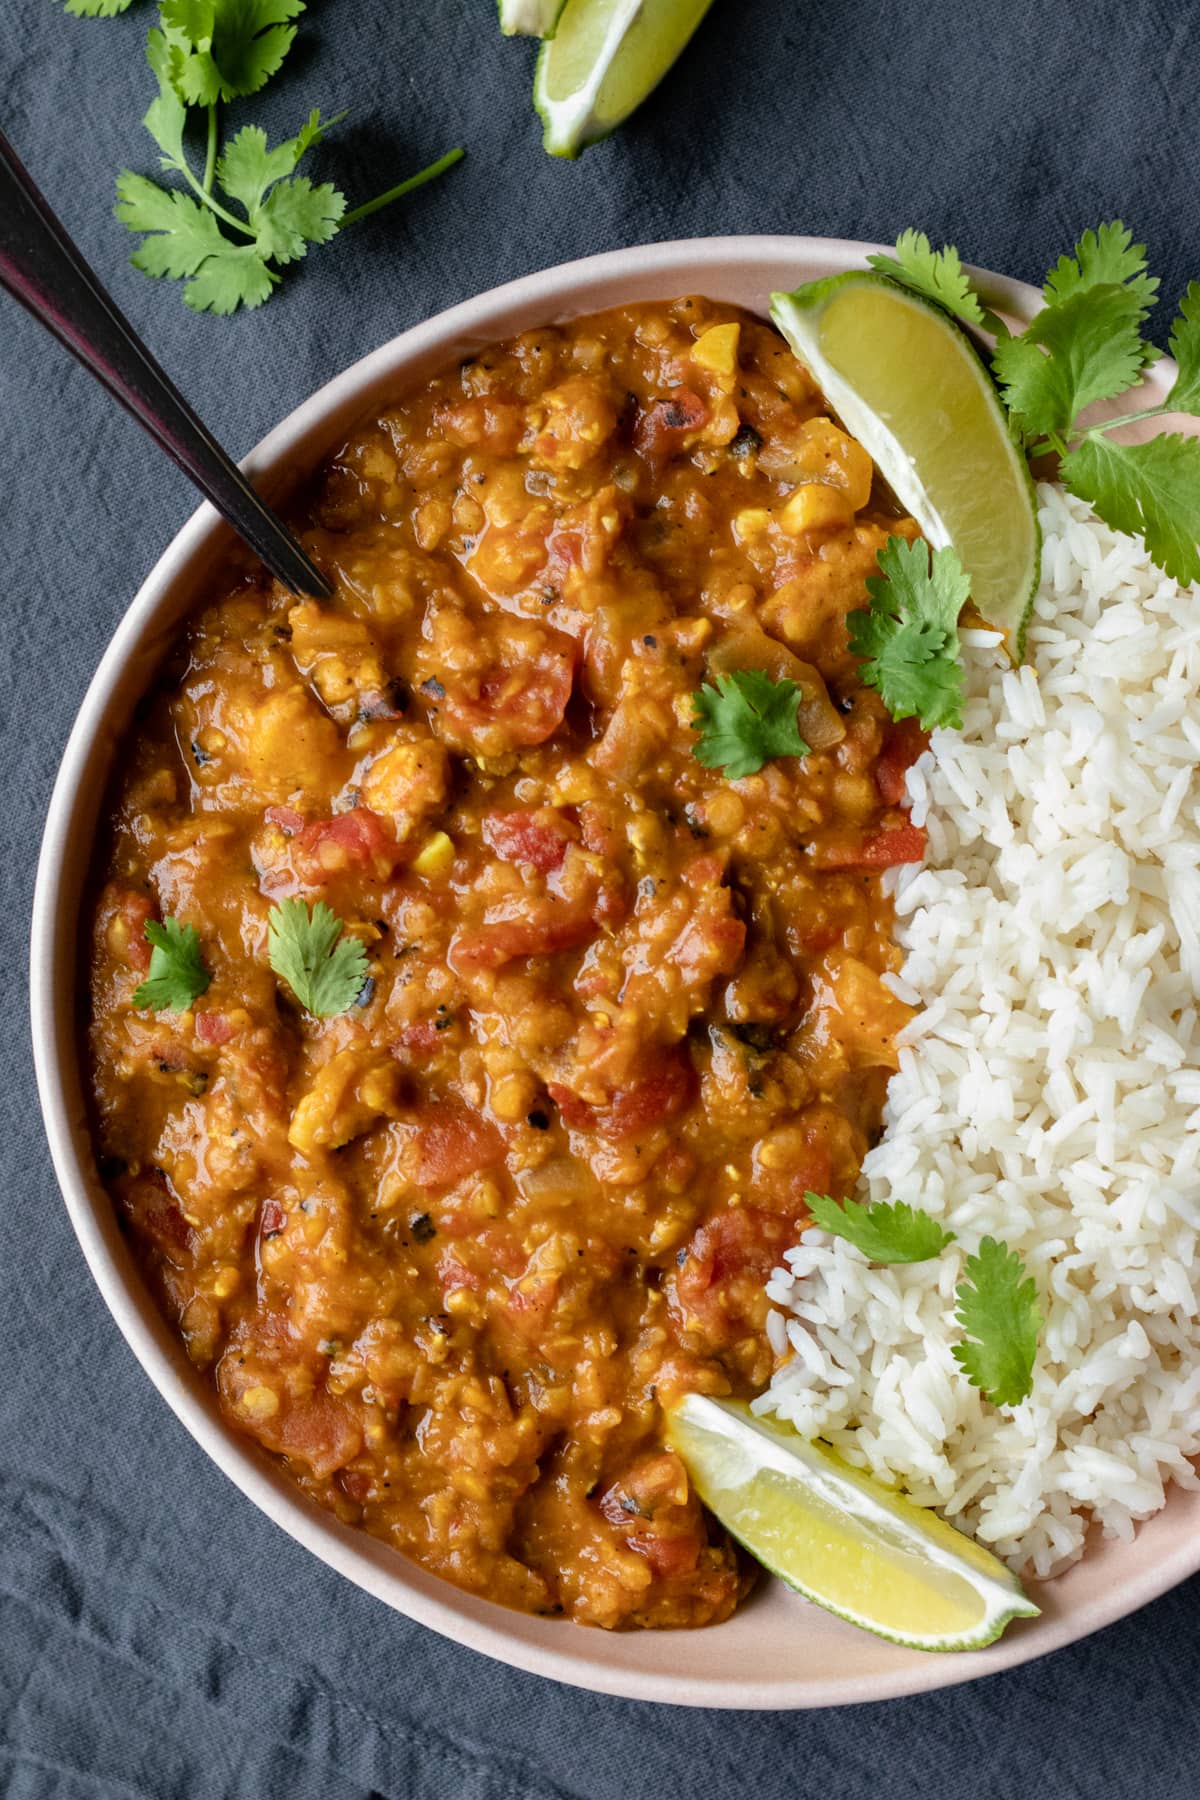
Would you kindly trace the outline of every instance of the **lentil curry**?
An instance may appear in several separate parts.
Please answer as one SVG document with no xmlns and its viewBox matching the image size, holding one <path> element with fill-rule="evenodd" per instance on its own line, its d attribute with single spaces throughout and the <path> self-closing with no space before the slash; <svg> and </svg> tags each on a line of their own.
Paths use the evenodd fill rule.
<svg viewBox="0 0 1200 1800">
<path fill-rule="evenodd" d="M 105 1176 L 162 1305 L 235 1426 L 281 1458 L 309 1496 L 461 1586 L 512 1606 L 607 1627 L 705 1625 L 730 1614 L 753 1572 L 700 1505 L 661 1431 L 664 1406 L 686 1391 L 750 1395 L 771 1375 L 763 1278 L 806 1220 L 805 1191 L 849 1193 L 875 1136 L 904 1010 L 880 976 L 897 965 L 880 871 L 922 851 L 901 804 L 904 769 L 921 744 L 858 680 L 843 626 L 889 533 L 915 535 L 779 336 L 733 309 L 687 298 L 532 331 L 442 374 L 344 446 L 311 495 L 297 527 L 338 590 L 331 605 L 296 600 L 258 572 L 234 573 L 195 619 L 142 714 L 115 796 L 91 961 L 91 1076 Z M 780 758 L 735 781 L 696 759 L 691 694 L 718 673 L 753 668 L 796 682 L 806 758 Z M 268 910 L 287 897 L 326 901 L 370 956 L 358 1002 L 333 1018 L 310 1017 L 268 966 Z M 188 1011 L 139 1010 L 131 997 L 149 962 L 146 921 L 169 916 L 195 927 L 213 981 Z"/>
</svg>

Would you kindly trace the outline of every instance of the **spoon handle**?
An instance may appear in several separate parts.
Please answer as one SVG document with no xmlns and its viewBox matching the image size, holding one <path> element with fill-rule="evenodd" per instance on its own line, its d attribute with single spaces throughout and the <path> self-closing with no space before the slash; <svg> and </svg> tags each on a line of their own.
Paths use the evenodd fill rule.
<svg viewBox="0 0 1200 1800">
<path fill-rule="evenodd" d="M 207 430 L 108 295 L 29 176 L 4 135 L 0 131 L 0 284 L 52 333 L 138 421 L 190 478 L 278 579 L 294 592 L 328 599 L 334 590 L 295 538 Z"/>
</svg>

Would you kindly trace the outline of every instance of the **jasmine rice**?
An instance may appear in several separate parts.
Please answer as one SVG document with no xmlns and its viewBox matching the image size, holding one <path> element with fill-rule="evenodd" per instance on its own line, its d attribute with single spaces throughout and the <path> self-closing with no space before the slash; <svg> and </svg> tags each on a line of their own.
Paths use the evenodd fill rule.
<svg viewBox="0 0 1200 1800">
<path fill-rule="evenodd" d="M 1057 486 L 1038 488 L 1045 552 L 1024 667 L 1008 669 L 990 632 L 964 633 L 968 696 L 963 733 L 941 732 L 908 778 L 914 821 L 928 827 L 927 863 L 903 869 L 896 882 L 897 939 L 907 956 L 895 991 L 922 1010 L 901 1038 L 901 1068 L 890 1084 L 883 1142 L 866 1158 L 859 1198 L 906 1201 L 935 1215 L 958 1240 L 936 1262 L 874 1267 L 851 1245 L 811 1229 L 769 1281 L 771 1343 L 789 1358 L 755 1408 L 773 1411 L 978 1537 L 1019 1570 L 1046 1577 L 1076 1560 L 1092 1523 L 1121 1538 L 1161 1506 L 1168 1481 L 1198 1485 L 1190 1458 L 1200 1453 L 1200 1324 L 1196 1253 L 1200 1214 L 1200 707 L 1200 596 L 1161 575 L 1139 542 L 1112 531 Z M 989 1234 L 1018 1251 L 1037 1282 L 1045 1317 L 1030 1398 L 1015 1407 L 990 1406 L 953 1361 L 955 1288 L 965 1257 Z"/>
</svg>

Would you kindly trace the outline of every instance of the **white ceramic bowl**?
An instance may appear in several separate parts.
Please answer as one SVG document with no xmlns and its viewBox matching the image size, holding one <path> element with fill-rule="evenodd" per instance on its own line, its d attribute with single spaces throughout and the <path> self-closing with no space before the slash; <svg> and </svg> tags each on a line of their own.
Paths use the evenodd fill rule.
<svg viewBox="0 0 1200 1800">
<path fill-rule="evenodd" d="M 199 1377 L 144 1287 L 96 1172 L 83 1099 L 78 1048 L 78 950 L 87 929 L 81 911 L 98 814 L 116 747 L 187 612 L 200 598 L 229 541 L 229 532 L 206 504 L 175 538 L 129 606 L 91 684 L 67 746 L 50 805 L 38 870 L 32 950 L 32 1027 L 38 1078 L 51 1151 L 69 1212 L 92 1274 L 126 1339 L 158 1390 L 199 1443 L 245 1495 L 313 1553 L 382 1601 L 459 1643 L 515 1666 L 579 1686 L 633 1698 L 715 1707 L 794 1708 L 878 1699 L 929 1690 L 1004 1669 L 1073 1641 L 1146 1603 L 1200 1568 L 1200 1494 L 1177 1491 L 1130 1545 L 1097 1543 L 1082 1563 L 1038 1593 L 1042 1617 L 1012 1627 L 1000 1643 L 980 1653 L 942 1657 L 899 1649 L 844 1624 L 768 1580 L 728 1623 L 695 1632 L 610 1634 L 514 1613 L 458 1591 L 361 1532 L 349 1529 L 305 1499 L 274 1462 L 222 1421 L 211 1388 Z M 765 314 L 771 290 L 861 265 L 871 245 L 803 237 L 749 237 L 686 241 L 619 251 L 567 265 L 497 288 L 404 333 L 330 382 L 274 430 L 243 464 L 269 498 L 281 500 L 334 449 L 354 423 L 471 349 L 545 322 L 629 302 L 697 292 Z M 1026 316 L 1040 303 L 1033 289 L 987 276 L 992 303 Z"/>
</svg>

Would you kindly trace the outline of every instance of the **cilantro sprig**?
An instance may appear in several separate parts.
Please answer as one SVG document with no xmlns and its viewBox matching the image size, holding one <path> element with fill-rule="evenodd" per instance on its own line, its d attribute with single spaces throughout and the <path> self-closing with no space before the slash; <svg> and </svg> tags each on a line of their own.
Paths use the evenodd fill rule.
<svg viewBox="0 0 1200 1800">
<path fill-rule="evenodd" d="M 953 1348 L 953 1356 L 970 1381 L 996 1405 L 1014 1405 L 1029 1396 L 1042 1316 L 1035 1282 L 1026 1272 L 1019 1256 L 1002 1243 L 985 1236 L 976 1255 L 967 1258 L 964 1276 L 957 1287 L 957 1317 L 967 1340 Z"/>
<path fill-rule="evenodd" d="M 966 1337 L 951 1353 L 968 1380 L 994 1405 L 1015 1405 L 1030 1394 L 1042 1317 L 1036 1286 L 1016 1252 L 990 1237 L 984 1237 L 976 1254 L 968 1257 L 956 1289 L 956 1318 Z M 840 1201 L 808 1191 L 804 1198 L 815 1226 L 852 1244 L 873 1262 L 881 1264 L 913 1264 L 934 1259 L 954 1241 L 954 1234 L 907 1203 Z"/>
<path fill-rule="evenodd" d="M 923 233 L 910 229 L 901 232 L 895 244 L 895 257 L 880 253 L 867 257 L 868 264 L 882 274 L 933 301 L 966 323 L 982 327 L 986 325 L 989 317 L 972 288 L 956 248 L 949 246 L 934 252 L 927 236 Z"/>
<path fill-rule="evenodd" d="M 357 1000 L 369 972 L 365 948 L 359 939 L 345 935 L 343 921 L 321 900 L 310 910 L 301 899 L 287 899 L 272 907 L 268 919 L 268 956 L 271 968 L 286 982 L 301 1005 L 316 1017 L 330 1016 L 347 1010 Z"/>
<path fill-rule="evenodd" d="M 139 1009 L 161 1011 L 186 1011 L 210 986 L 211 976 L 202 959 L 199 938 L 195 928 L 168 917 L 160 923 L 152 920 L 145 923 L 144 936 L 152 947 L 147 978 L 133 991 L 132 1004 Z"/>
<path fill-rule="evenodd" d="M 782 756 L 803 757 L 810 752 L 798 729 L 799 687 L 789 679 L 774 681 L 762 671 L 750 669 L 717 674 L 713 684 L 705 684 L 692 695 L 693 727 L 700 735 L 693 754 L 705 767 L 720 768 L 731 780 L 757 773 L 769 759 Z"/>
<path fill-rule="evenodd" d="M 956 552 L 947 546 L 931 552 L 923 539 L 912 542 L 893 535 L 876 556 L 881 573 L 866 580 L 870 608 L 847 615 L 847 630 L 851 649 L 865 660 L 859 671 L 863 683 L 878 689 L 893 720 L 916 716 L 924 729 L 962 726 L 963 672 L 959 659 L 958 616 L 969 595 L 970 581 Z"/>
<path fill-rule="evenodd" d="M 133 0 L 65 0 L 64 10 L 69 14 L 80 17 L 89 17 L 110 18 L 127 11 Z"/>
<path fill-rule="evenodd" d="M 894 257 L 876 254 L 869 259 L 878 272 L 922 294 L 966 326 L 987 328 L 995 337 L 992 367 L 1013 433 L 1031 459 L 1055 453 L 1064 485 L 1114 528 L 1142 538 L 1152 559 L 1172 578 L 1186 584 L 1200 580 L 1200 438 L 1165 432 L 1142 444 L 1118 444 L 1109 434 L 1128 424 L 1186 414 L 1200 417 L 1200 283 L 1189 283 L 1170 331 L 1170 348 L 1179 365 L 1179 376 L 1163 403 L 1097 422 L 1085 422 L 1086 409 L 1137 390 L 1160 353 L 1144 336 L 1143 325 L 1158 299 L 1159 281 L 1148 272 L 1145 249 L 1119 219 L 1084 232 L 1070 254 L 1062 256 L 1047 275 L 1042 290 L 1044 308 L 1021 333 L 1014 334 L 980 302 L 953 246 L 934 251 L 923 233 L 902 232 Z"/>
<path fill-rule="evenodd" d="M 829 1234 L 843 1238 L 857 1247 L 872 1261 L 884 1264 L 906 1264 L 927 1261 L 938 1255 L 953 1239 L 953 1234 L 943 1229 L 931 1215 L 918 1211 L 906 1202 L 859 1202 L 849 1198 L 839 1202 L 829 1197 L 808 1192 L 805 1201 L 814 1223 Z"/>
<path fill-rule="evenodd" d="M 158 26 L 147 33 L 146 56 L 160 91 L 142 121 L 159 149 L 162 170 L 183 180 L 187 191 L 124 169 L 118 177 L 116 216 L 130 230 L 145 235 L 130 259 L 143 274 L 184 281 L 183 300 L 193 310 L 223 314 L 264 304 L 279 283 L 281 270 L 351 225 L 431 180 L 463 158 L 457 148 L 380 195 L 348 211 L 345 196 L 330 183 L 315 184 L 297 171 L 299 163 L 346 114 L 323 120 L 315 108 L 297 133 L 272 147 L 261 128 L 248 124 L 222 145 L 221 107 L 258 93 L 280 69 L 293 44 L 306 0 L 160 0 Z M 129 0 L 69 0 L 67 9 L 107 17 L 124 10 Z M 194 116 L 203 120 L 205 149 L 201 172 L 194 169 L 186 147 Z"/>
</svg>

